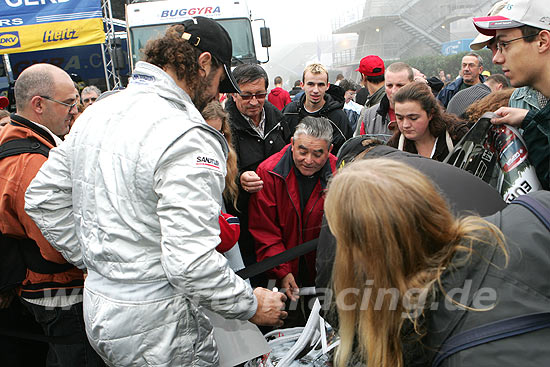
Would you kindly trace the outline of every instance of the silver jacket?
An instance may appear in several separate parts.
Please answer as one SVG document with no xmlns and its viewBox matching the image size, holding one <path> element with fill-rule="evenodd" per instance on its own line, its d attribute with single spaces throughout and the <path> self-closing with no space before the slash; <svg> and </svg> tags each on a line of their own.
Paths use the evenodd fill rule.
<svg viewBox="0 0 550 367">
<path fill-rule="evenodd" d="M 78 119 L 63 144 L 54 149 L 26 192 L 26 211 L 38 225 L 47 240 L 71 263 L 88 270 L 84 296 L 84 309 L 87 333 L 93 346 L 111 366 L 213 366 L 219 363 L 210 323 L 199 307 L 205 307 L 227 318 L 250 319 L 256 311 L 257 301 L 250 287 L 228 267 L 226 259 L 215 250 L 219 240 L 218 218 L 226 168 L 227 143 L 221 134 L 207 125 L 187 94 L 162 69 L 141 61 L 136 67 L 129 87 L 90 106 Z"/>
</svg>

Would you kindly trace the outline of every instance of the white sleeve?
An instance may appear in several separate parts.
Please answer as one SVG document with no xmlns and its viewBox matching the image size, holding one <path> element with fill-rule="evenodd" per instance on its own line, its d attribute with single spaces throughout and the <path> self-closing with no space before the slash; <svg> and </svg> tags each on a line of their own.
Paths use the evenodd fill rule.
<svg viewBox="0 0 550 367">
<path fill-rule="evenodd" d="M 158 196 L 157 212 L 161 229 L 162 265 L 170 283 L 192 297 L 195 302 L 228 318 L 249 319 L 256 313 L 257 301 L 249 285 L 230 269 L 226 259 L 214 249 L 219 243 L 219 217 L 226 162 L 221 146 L 213 134 L 200 128 L 194 128 L 175 141 L 159 160 L 154 177 L 154 189 Z"/>
<path fill-rule="evenodd" d="M 39 228 L 47 241 L 69 262 L 84 270 L 81 248 L 76 233 L 74 219 L 72 196 L 72 179 L 69 165 L 71 156 L 68 152 L 71 146 L 69 141 L 65 141 L 57 147 L 50 150 L 49 158 L 43 165 L 27 189 L 25 196 L 25 211 L 33 220 Z M 71 139 L 69 134 L 66 139 Z"/>
</svg>

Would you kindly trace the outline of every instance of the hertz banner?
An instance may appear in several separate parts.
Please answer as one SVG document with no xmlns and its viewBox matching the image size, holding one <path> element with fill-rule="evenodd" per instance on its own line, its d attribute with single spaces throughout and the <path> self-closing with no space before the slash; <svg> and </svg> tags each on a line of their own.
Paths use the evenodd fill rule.
<svg viewBox="0 0 550 367">
<path fill-rule="evenodd" d="M 0 54 L 6 54 L 68 47 L 104 43 L 105 39 L 102 19 L 101 0 L 0 0 Z"/>
</svg>

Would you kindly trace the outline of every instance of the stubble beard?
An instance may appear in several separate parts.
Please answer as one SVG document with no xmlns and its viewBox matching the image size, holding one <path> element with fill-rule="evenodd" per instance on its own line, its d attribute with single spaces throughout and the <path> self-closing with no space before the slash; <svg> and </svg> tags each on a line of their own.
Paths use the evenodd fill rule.
<svg viewBox="0 0 550 367">
<path fill-rule="evenodd" d="M 198 110 L 202 113 L 203 109 L 214 99 L 217 98 L 212 96 L 208 94 L 209 88 L 214 78 L 214 73 L 212 70 L 209 74 L 204 77 L 200 77 L 195 89 L 194 98 L 192 98 L 193 103 Z"/>
</svg>

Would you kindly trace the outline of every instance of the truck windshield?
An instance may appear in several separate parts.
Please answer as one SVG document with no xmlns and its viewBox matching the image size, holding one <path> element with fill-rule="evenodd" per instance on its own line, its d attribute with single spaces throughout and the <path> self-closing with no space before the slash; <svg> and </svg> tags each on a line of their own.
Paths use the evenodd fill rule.
<svg viewBox="0 0 550 367">
<path fill-rule="evenodd" d="M 257 62 L 255 52 L 252 32 L 249 19 L 244 18 L 237 18 L 233 19 L 221 19 L 217 20 L 227 31 L 231 37 L 233 49 L 233 64 L 246 63 L 253 63 Z M 149 39 L 153 39 L 162 36 L 170 24 L 162 24 L 158 25 L 134 27 L 129 29 L 131 37 L 132 62 L 134 66 L 143 56 L 141 52 Z"/>
</svg>

